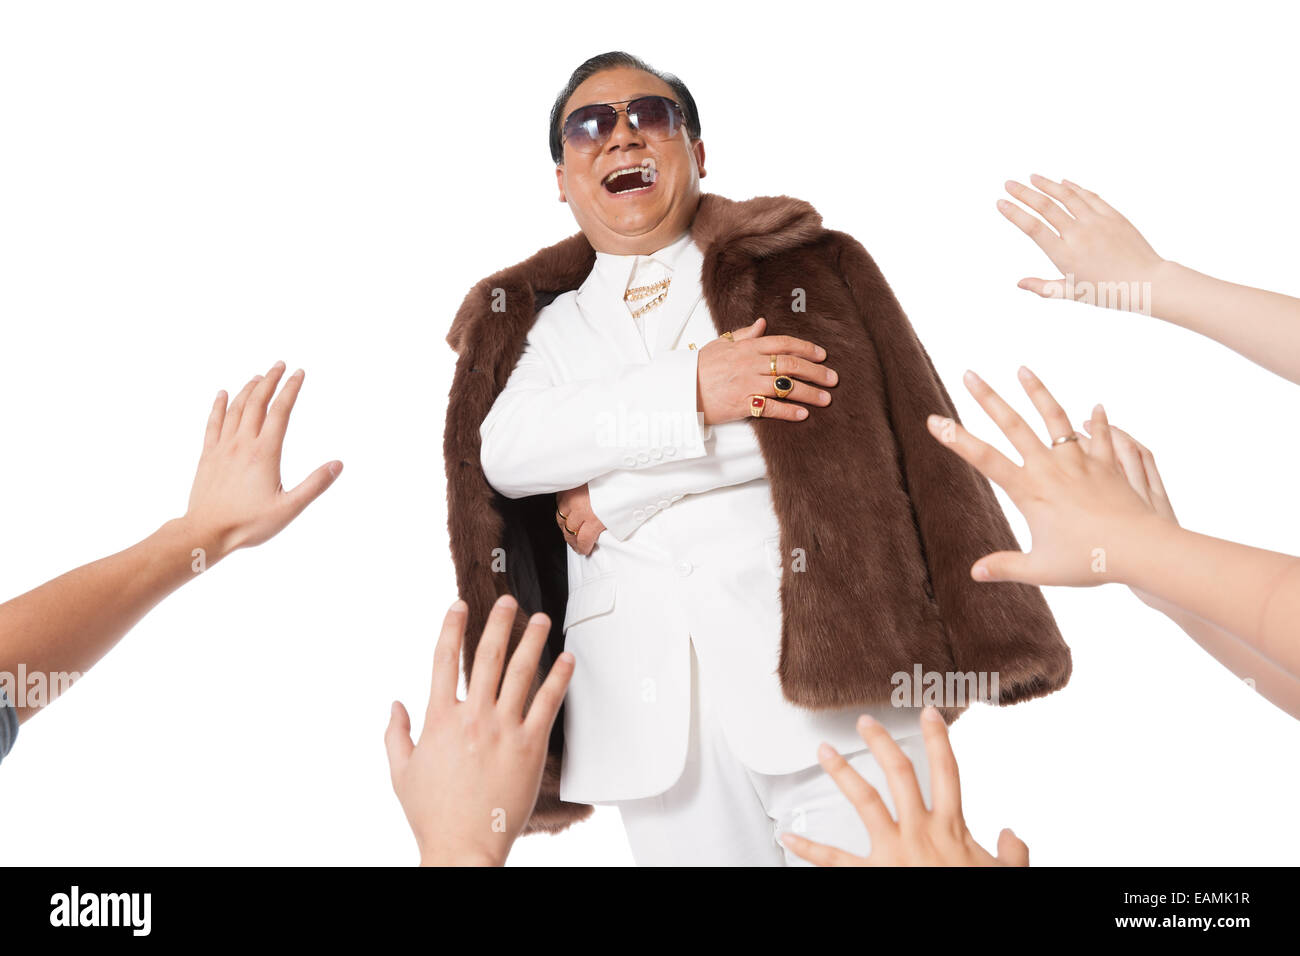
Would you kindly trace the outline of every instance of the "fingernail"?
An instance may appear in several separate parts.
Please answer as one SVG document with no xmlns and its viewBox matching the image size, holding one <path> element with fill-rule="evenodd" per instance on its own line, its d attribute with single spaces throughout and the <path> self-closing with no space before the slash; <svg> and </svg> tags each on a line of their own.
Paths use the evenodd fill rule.
<svg viewBox="0 0 1300 956">
<path fill-rule="evenodd" d="M 340 461 L 336 461 L 329 463 L 328 470 L 332 478 L 337 478 L 343 469 L 343 463 Z"/>
<path fill-rule="evenodd" d="M 830 759 L 836 754 L 835 750 L 827 742 L 822 742 L 819 746 L 817 751 L 820 758 L 825 759 Z"/>
<path fill-rule="evenodd" d="M 796 410 L 796 419 L 801 420 L 806 419 L 809 414 L 807 410 L 808 409 L 800 408 Z"/>
<path fill-rule="evenodd" d="M 467 611 L 468 607 L 467 602 L 462 599 L 458 599 L 451 605 L 450 612 L 462 612 Z"/>
<path fill-rule="evenodd" d="M 876 720 L 871 716 L 867 714 L 863 714 L 859 718 L 857 723 L 860 728 L 870 728 L 876 724 Z"/>
<path fill-rule="evenodd" d="M 937 708 L 933 705 L 927 705 L 923 708 L 921 718 L 932 722 L 937 721 L 942 722 L 942 716 Z"/>
<path fill-rule="evenodd" d="M 981 380 L 978 375 L 969 369 L 964 372 L 963 377 L 964 382 L 971 385 L 978 384 Z"/>
<path fill-rule="evenodd" d="M 1033 379 L 1033 374 L 1027 367 L 1022 365 L 1018 370 L 1018 375 L 1023 379 Z"/>
<path fill-rule="evenodd" d="M 571 663 L 575 660 L 574 656 L 571 652 L 565 651 L 558 656 L 557 660 L 566 663 L 566 664 Z"/>
<path fill-rule="evenodd" d="M 986 566 L 982 565 L 978 565 L 973 569 L 972 574 L 973 578 L 977 580 L 990 580 L 990 573 Z"/>
</svg>

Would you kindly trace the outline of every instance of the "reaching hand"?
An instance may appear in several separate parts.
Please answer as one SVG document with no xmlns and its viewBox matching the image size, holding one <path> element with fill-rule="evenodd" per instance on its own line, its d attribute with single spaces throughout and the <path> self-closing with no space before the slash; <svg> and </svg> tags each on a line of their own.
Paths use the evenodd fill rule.
<svg viewBox="0 0 1300 956">
<path fill-rule="evenodd" d="M 1149 312 L 1151 307 L 1143 283 L 1150 283 L 1163 260 L 1131 223 L 1096 194 L 1065 180 L 1059 183 L 1034 174 L 1030 180 L 1038 190 L 1008 180 L 1005 187 L 1011 195 L 1039 213 L 1048 225 L 1006 200 L 998 200 L 998 211 L 1030 237 L 1062 273 L 1063 279 L 1023 278 L 1017 285 L 1048 299 L 1070 297 L 1105 307 Z M 1135 300 L 1133 283 L 1139 283 Z M 1068 287 L 1064 277 L 1071 277 Z"/>
<path fill-rule="evenodd" d="M 932 414 L 928 422 L 932 435 L 1004 490 L 1028 521 L 1033 540 L 1030 552 L 997 552 L 980 558 L 972 567 L 972 577 L 981 581 L 1014 581 L 1038 585 L 1092 586 L 1122 579 L 1121 571 L 1141 551 L 1144 521 L 1161 520 L 1133 489 L 1117 461 L 1104 409 L 1096 405 L 1091 420 L 1092 441 L 1071 440 L 1047 447 L 1018 413 L 972 371 L 964 376 L 967 388 L 1015 447 L 1025 462 L 1020 467 L 952 420 Z M 1065 412 L 1033 373 L 1021 367 L 1020 380 L 1054 438 L 1076 435 Z"/>
<path fill-rule="evenodd" d="M 592 552 L 600 535 L 606 528 L 602 521 L 595 515 L 590 502 L 589 484 L 584 485 L 559 493 L 557 499 L 556 522 L 567 543 L 579 554 L 588 555 Z"/>
<path fill-rule="evenodd" d="M 827 743 L 819 749 L 819 762 L 856 809 L 870 835 L 871 851 L 866 858 L 789 833 L 781 833 L 781 842 L 800 857 L 820 866 L 1028 866 L 1028 847 L 1007 828 L 999 836 L 997 858 L 987 852 L 968 831 L 962 812 L 958 768 L 943 718 L 933 706 L 923 709 L 922 724 L 931 776 L 933 810 L 927 809 L 911 761 L 880 723 L 863 714 L 857 729 L 885 773 L 898 817 L 896 821 L 878 791 Z"/>
<path fill-rule="evenodd" d="M 225 391 L 219 392 L 209 417 L 203 449 L 184 519 L 198 540 L 216 553 L 208 552 L 209 564 L 239 548 L 259 545 L 276 535 L 333 483 L 342 469 L 342 463 L 336 460 L 320 467 L 294 489 L 286 493 L 280 480 L 281 453 L 289 418 L 305 376 L 301 369 L 290 376 L 268 413 L 268 404 L 286 367 L 278 361 L 264 378 L 258 375 L 245 386 L 227 408 Z"/>
<path fill-rule="evenodd" d="M 718 424 L 750 417 L 752 395 L 765 396 L 761 417 L 794 421 L 806 419 L 809 413 L 803 405 L 827 406 L 831 399 L 830 394 L 808 383 L 831 387 L 838 382 L 838 374 L 820 363 L 826 358 L 826 350 L 810 342 L 785 335 L 764 336 L 765 320 L 760 317 L 748 327 L 736 330 L 730 339 L 721 336 L 700 349 L 697 368 L 698 404 L 706 425 Z M 792 379 L 792 389 L 783 400 L 775 397 L 772 355 L 776 357 L 776 375 Z"/>
<path fill-rule="evenodd" d="M 415 836 L 424 865 L 501 865 L 535 805 L 552 727 L 573 671 L 573 656 L 561 653 L 524 714 L 525 704 L 550 627 L 549 617 L 540 613 L 532 615 L 502 679 L 502 667 L 518 605 L 510 595 L 501 596 L 491 612 L 476 651 L 466 699 L 457 700 L 458 665 L 467 613 L 464 601 L 458 601 L 447 614 L 435 649 L 431 691 L 419 743 L 412 744 L 410 716 L 401 702 L 394 702 L 385 738 L 393 787 Z"/>
<path fill-rule="evenodd" d="M 1177 519 L 1164 487 L 1152 452 L 1126 432 L 1111 424 L 1109 430 L 1116 459 L 1130 485 L 1154 515 L 1178 525 Z M 1134 595 L 1149 606 L 1161 610 L 1167 610 L 1169 604 L 1136 587 L 1131 587 Z M 1090 437 L 1081 434 L 1080 442 L 1087 450 Z M 1085 422 L 1083 428 L 1090 430 L 1090 424 Z"/>
</svg>

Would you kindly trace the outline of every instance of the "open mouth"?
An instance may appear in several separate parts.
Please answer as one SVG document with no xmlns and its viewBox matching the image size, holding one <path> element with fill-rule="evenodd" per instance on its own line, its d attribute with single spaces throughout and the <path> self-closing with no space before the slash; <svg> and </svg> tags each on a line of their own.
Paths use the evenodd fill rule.
<svg viewBox="0 0 1300 956">
<path fill-rule="evenodd" d="M 604 188 L 611 194 L 620 195 L 645 191 L 652 188 L 657 178 L 657 174 L 653 160 L 647 159 L 643 163 L 615 170 L 606 177 L 603 182 Z"/>
</svg>

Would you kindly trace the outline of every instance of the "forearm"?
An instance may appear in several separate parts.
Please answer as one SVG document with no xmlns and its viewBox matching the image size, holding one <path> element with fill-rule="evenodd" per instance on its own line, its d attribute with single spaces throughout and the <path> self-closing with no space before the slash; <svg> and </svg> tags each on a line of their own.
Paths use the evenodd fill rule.
<svg viewBox="0 0 1300 956">
<path fill-rule="evenodd" d="M 696 352 L 683 350 L 665 353 L 649 363 L 630 366 L 609 377 L 556 385 L 507 385 L 480 428 L 482 469 L 490 485 L 510 498 L 569 490 L 613 470 L 651 468 L 662 462 L 695 458 L 705 455 L 705 431 L 696 402 Z"/>
<path fill-rule="evenodd" d="M 592 479 L 588 485 L 592 511 L 618 540 L 623 540 L 646 521 L 683 497 L 751 481 L 766 474 L 766 462 L 747 422 L 736 422 L 713 427 L 709 453 L 704 457 L 682 461 L 672 460 L 654 467 L 635 471 L 619 470 Z"/>
<path fill-rule="evenodd" d="M 121 552 L 77 568 L 0 606 L 0 670 L 15 675 L 20 673 L 49 675 L 84 673 L 117 643 L 119 639 L 162 599 L 221 558 L 217 542 L 204 540 L 182 518 L 168 522 L 146 539 Z M 49 700 L 40 700 L 36 706 L 18 706 L 19 721 L 24 721 Z"/>
<path fill-rule="evenodd" d="M 1157 268 L 1151 287 L 1151 311 L 1157 317 L 1211 338 L 1276 374 L 1300 385 L 1300 299 L 1217 279 L 1167 260 Z"/>
<path fill-rule="evenodd" d="M 1293 717 L 1300 719 L 1300 679 L 1284 670 L 1224 629 L 1168 602 L 1150 595 L 1140 596 L 1147 605 L 1165 615 L 1206 651 L 1239 678 L 1250 683 L 1254 690 Z"/>
<path fill-rule="evenodd" d="M 1223 629 L 1287 673 L 1300 676 L 1300 558 L 1251 547 L 1192 532 L 1154 516 L 1129 528 L 1129 539 L 1121 543 L 1116 568 L 1119 580 Z"/>
</svg>

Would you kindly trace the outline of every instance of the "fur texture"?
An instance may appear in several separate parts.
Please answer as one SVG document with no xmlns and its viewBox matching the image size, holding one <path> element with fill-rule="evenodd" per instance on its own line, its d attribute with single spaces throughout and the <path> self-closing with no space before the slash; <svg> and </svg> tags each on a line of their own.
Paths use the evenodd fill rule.
<svg viewBox="0 0 1300 956">
<path fill-rule="evenodd" d="M 786 560 L 799 548 L 807 564 L 801 574 L 787 566 L 780 589 L 784 616 L 779 673 L 786 698 L 811 709 L 887 704 L 898 672 L 997 672 L 1001 704 L 1030 700 L 1066 685 L 1072 660 L 1039 589 L 1014 583 L 976 583 L 968 573 L 974 561 L 990 551 L 1019 548 L 987 480 L 933 438 L 925 425 L 930 412 L 958 418 L 953 403 L 887 283 L 866 250 L 848 235 L 822 228 L 820 215 L 806 202 L 782 196 L 734 202 L 712 194 L 703 196 L 691 232 L 704 254 L 703 289 L 718 332 L 736 330 L 764 315 L 770 334 L 790 334 L 823 345 L 839 377 L 832 404 L 798 425 L 758 418 L 750 421 L 764 455 Z M 554 495 L 508 500 L 489 487 L 479 464 L 479 427 L 515 366 L 537 311 L 559 293 L 579 287 L 594 265 L 594 252 L 581 232 L 475 284 L 458 311 L 446 340 L 459 355 L 448 406 L 445 435 L 450 541 L 460 594 L 470 605 L 464 657 L 467 670 L 492 603 L 507 590 L 521 602 L 510 647 L 518 643 L 529 615 L 544 610 L 554 623 L 538 679 L 564 647 L 560 629 L 568 594 L 564 541 L 553 521 Z M 590 814 L 591 808 L 558 800 L 563 718 L 556 721 L 539 801 L 525 832 L 557 831 Z M 791 311 L 795 289 L 805 290 L 806 312 Z M 494 548 L 506 557 L 505 573 L 494 572 Z M 943 708 L 950 723 L 962 710 Z"/>
</svg>

